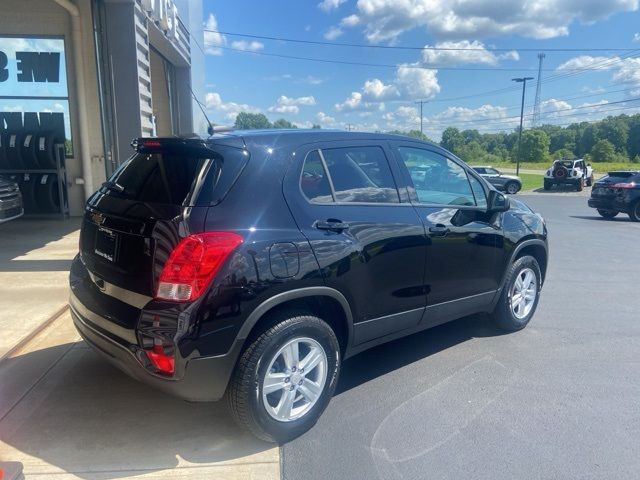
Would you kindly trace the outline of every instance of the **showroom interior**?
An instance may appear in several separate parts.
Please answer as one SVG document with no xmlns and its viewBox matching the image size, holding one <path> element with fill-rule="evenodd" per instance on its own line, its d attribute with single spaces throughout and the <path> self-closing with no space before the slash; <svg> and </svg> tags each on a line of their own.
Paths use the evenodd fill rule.
<svg viewBox="0 0 640 480">
<path fill-rule="evenodd" d="M 0 22 L 0 175 L 18 183 L 22 193 L 26 217 L 63 218 L 82 215 L 85 201 L 132 152 L 131 143 L 134 138 L 188 134 L 192 132 L 201 112 L 195 105 L 196 99 L 204 96 L 204 58 L 198 38 L 202 38 L 202 0 L 3 0 Z"/>
</svg>

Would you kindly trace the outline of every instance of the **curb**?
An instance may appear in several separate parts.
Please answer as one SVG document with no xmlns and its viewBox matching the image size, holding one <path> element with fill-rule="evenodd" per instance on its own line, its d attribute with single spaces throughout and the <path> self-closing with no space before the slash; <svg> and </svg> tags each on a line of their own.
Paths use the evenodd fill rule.
<svg viewBox="0 0 640 480">
<path fill-rule="evenodd" d="M 0 364 L 6 359 L 11 357 L 21 350 L 40 333 L 62 315 L 69 309 L 69 305 L 65 304 L 51 315 L 50 317 L 43 322 L 13 347 L 0 357 Z"/>
</svg>

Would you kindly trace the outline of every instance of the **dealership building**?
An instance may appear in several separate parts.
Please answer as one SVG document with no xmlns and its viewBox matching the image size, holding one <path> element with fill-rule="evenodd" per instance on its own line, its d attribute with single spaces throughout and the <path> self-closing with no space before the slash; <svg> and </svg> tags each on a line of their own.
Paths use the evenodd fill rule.
<svg viewBox="0 0 640 480">
<path fill-rule="evenodd" d="M 71 215 L 81 215 L 86 198 L 132 153 L 131 140 L 138 137 L 187 134 L 193 132 L 201 114 L 195 102 L 204 95 L 204 55 L 202 51 L 202 0 L 2 0 L 0 6 L 0 175 L 18 182 L 25 198 L 26 213 L 54 213 L 60 205 Z"/>
</svg>

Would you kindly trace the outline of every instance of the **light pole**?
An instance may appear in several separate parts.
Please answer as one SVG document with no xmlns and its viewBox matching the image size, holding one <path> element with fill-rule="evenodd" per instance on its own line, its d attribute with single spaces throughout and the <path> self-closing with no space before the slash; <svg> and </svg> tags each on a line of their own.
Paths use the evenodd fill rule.
<svg viewBox="0 0 640 480">
<path fill-rule="evenodd" d="M 521 141 L 523 126 L 523 116 L 525 95 L 526 85 L 526 81 L 535 79 L 533 77 L 523 77 L 519 78 L 514 78 L 511 80 L 523 84 L 522 95 L 521 111 L 520 120 L 520 124 L 518 140 L 517 161 L 516 175 L 519 175 L 520 162 L 521 156 Z"/>
<path fill-rule="evenodd" d="M 415 103 L 420 105 L 420 130 L 422 136 L 423 134 L 423 105 L 428 102 L 421 100 L 420 101 L 416 101 Z"/>
</svg>

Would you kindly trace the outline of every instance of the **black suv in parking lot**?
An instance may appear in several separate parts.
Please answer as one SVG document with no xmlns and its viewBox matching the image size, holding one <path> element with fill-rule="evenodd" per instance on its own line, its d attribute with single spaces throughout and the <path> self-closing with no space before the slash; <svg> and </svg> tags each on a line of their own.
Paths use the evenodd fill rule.
<svg viewBox="0 0 640 480">
<path fill-rule="evenodd" d="M 138 139 L 135 154 L 88 200 L 80 237 L 80 252 L 72 264 L 70 305 L 75 325 L 85 340 L 125 372 L 158 388 L 195 402 L 225 398 L 236 421 L 262 439 L 283 442 L 308 430 L 325 409 L 335 389 L 342 360 L 371 347 L 470 314 L 488 311 L 503 330 L 514 331 L 524 327 L 535 312 L 547 266 L 547 233 L 544 220 L 525 205 L 498 192 L 456 157 L 436 145 L 394 135 L 298 130 L 268 130 L 215 135 L 207 139 Z"/>
<path fill-rule="evenodd" d="M 613 171 L 597 181 L 593 186 L 590 199 L 588 201 L 589 206 L 596 209 L 601 216 L 608 219 L 613 218 L 621 212 L 627 213 L 632 221 L 640 221 L 640 171 Z"/>
</svg>

